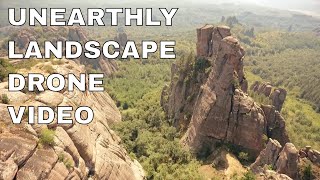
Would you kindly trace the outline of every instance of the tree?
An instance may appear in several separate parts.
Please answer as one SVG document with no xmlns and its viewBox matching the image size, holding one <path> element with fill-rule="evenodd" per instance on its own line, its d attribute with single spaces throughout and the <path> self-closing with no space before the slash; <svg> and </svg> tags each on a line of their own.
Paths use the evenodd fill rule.
<svg viewBox="0 0 320 180">
<path fill-rule="evenodd" d="M 122 105 L 123 110 L 127 110 L 129 107 L 128 103 L 126 102 L 124 102 L 123 107 Z"/>
</svg>

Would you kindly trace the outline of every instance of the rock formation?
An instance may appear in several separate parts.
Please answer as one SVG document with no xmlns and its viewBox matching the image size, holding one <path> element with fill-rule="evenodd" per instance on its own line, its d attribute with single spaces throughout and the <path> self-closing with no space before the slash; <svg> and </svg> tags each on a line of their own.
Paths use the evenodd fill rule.
<svg viewBox="0 0 320 180">
<path fill-rule="evenodd" d="M 121 48 L 125 47 L 126 44 L 128 40 L 127 34 L 124 32 L 119 32 L 118 35 L 113 39 L 118 42 Z"/>
<path fill-rule="evenodd" d="M 19 125 L 12 125 L 11 119 L 7 111 L 7 104 L 0 104 L 0 179 L 80 179 L 144 179 L 144 173 L 142 167 L 136 160 L 132 160 L 124 149 L 119 144 L 120 138 L 111 130 L 109 126 L 114 123 L 121 121 L 121 116 L 114 103 L 108 94 L 103 92 L 81 92 L 77 90 L 70 92 L 66 90 L 58 92 L 45 91 L 39 94 L 34 94 L 19 92 L 9 92 L 6 88 L 8 83 L 4 82 L 0 84 L 0 94 L 6 94 L 9 99 L 9 104 L 16 107 L 21 106 L 71 106 L 75 109 L 79 106 L 83 105 L 90 106 L 93 110 L 95 114 L 93 122 L 87 125 L 74 124 L 70 125 L 61 125 L 55 124 L 56 120 L 51 125 L 29 124 L 25 120 Z M 60 60 L 64 63 L 59 63 L 59 65 L 51 64 L 51 61 L 39 63 L 30 70 L 20 70 L 24 75 L 30 72 L 34 72 L 47 74 L 41 71 L 41 67 L 46 66 L 52 66 L 56 72 L 65 75 L 72 73 L 78 76 L 85 71 L 85 67 L 69 60 Z M 42 143 L 44 133 L 47 128 L 54 132 L 53 142 Z"/>
<path fill-rule="evenodd" d="M 207 57 L 210 53 L 212 49 L 213 48 L 210 48 L 211 43 L 210 43 L 212 39 L 212 34 L 214 27 L 211 25 L 206 25 L 200 29 L 197 29 L 197 35 L 198 39 L 197 44 L 197 55 L 200 56 Z"/>
<path fill-rule="evenodd" d="M 186 131 L 182 140 L 183 144 L 195 152 L 200 151 L 203 146 L 209 146 L 213 149 L 216 142 L 220 142 L 229 143 L 246 149 L 254 155 L 258 155 L 265 145 L 265 138 L 269 136 L 276 136 L 285 144 L 288 140 L 285 130 L 285 121 L 271 108 L 262 108 L 250 97 L 246 93 L 248 85 L 244 74 L 243 63 L 245 52 L 243 48 L 239 44 L 238 40 L 231 36 L 230 29 L 225 26 L 215 27 L 207 25 L 197 30 L 197 56 L 193 66 L 188 65 L 188 62 L 180 68 L 176 65 L 172 65 L 172 79 L 170 87 L 165 88 L 163 93 L 162 104 L 169 118 L 173 119 L 175 125 Z M 209 65 L 197 71 L 195 67 L 208 61 Z M 267 118 L 264 109 L 268 110 Z M 187 74 L 195 74 L 190 78 Z M 271 131 L 271 127 L 279 127 Z M 279 125 L 274 123 L 281 123 Z"/>
<path fill-rule="evenodd" d="M 229 27 L 233 27 L 237 25 L 241 25 L 241 24 L 237 18 L 236 16 L 229 16 L 227 17 L 226 17 L 225 21 L 224 21 L 226 25 L 231 26 Z"/>
<path fill-rule="evenodd" d="M 275 107 L 271 105 L 261 105 L 261 107 L 263 111 L 265 116 L 267 132 L 267 136 L 270 138 L 276 139 L 277 140 L 283 145 L 287 142 L 289 142 L 289 138 L 285 129 L 286 128 L 285 121 L 285 120 L 281 115 L 279 111 L 277 111 Z"/>
<path fill-rule="evenodd" d="M 47 40 L 53 42 L 60 41 L 64 42 L 68 40 L 73 41 L 77 41 L 83 43 L 89 40 L 86 32 L 83 28 L 77 27 L 48 27 L 37 27 L 33 28 L 31 27 L 23 28 L 7 29 L 12 31 L 10 36 L 10 40 L 14 40 L 18 48 L 17 52 L 21 51 L 24 52 L 26 48 L 30 41 L 37 41 L 40 47 L 43 47 L 42 41 Z M 117 69 L 117 65 L 115 61 L 107 59 L 102 56 L 96 59 L 89 59 L 82 55 L 79 59 L 80 63 L 93 68 L 101 70 L 107 76 L 112 75 Z M 3 49 L 0 52 L 0 56 L 7 56 L 8 53 L 1 53 Z M 4 46 L 6 51 L 8 51 L 7 42 Z"/>
<path fill-rule="evenodd" d="M 86 58 L 83 54 L 80 58 L 80 63 L 86 65 L 92 66 L 95 69 L 100 69 L 105 75 L 109 76 L 113 74 L 117 69 L 117 65 L 115 61 L 113 60 L 106 59 L 105 57 L 101 56 L 97 59 L 92 59 Z M 83 29 L 79 28 L 69 27 L 69 31 L 67 39 L 70 40 L 82 42 L 87 42 L 88 40 L 87 36 Z"/>
<path fill-rule="evenodd" d="M 285 174 L 294 179 L 298 178 L 298 151 L 292 143 L 286 143 L 283 149 L 282 147 L 278 141 L 271 139 L 269 139 L 269 141 L 265 149 L 261 151 L 261 152 L 257 159 L 256 160 L 250 167 L 253 172 L 257 174 L 262 173 L 266 173 L 265 171 L 267 167 L 272 168 L 276 173 L 281 174 Z"/>
<path fill-rule="evenodd" d="M 278 180 L 288 179 L 304 179 L 305 169 L 309 164 L 315 180 L 320 177 L 318 172 L 320 168 L 319 161 L 319 151 L 314 150 L 309 147 L 304 148 L 299 151 L 289 140 L 286 130 L 285 119 L 281 116 L 280 111 L 285 100 L 287 92 L 284 89 L 272 87 L 270 83 L 264 83 L 256 82 L 251 86 L 251 90 L 266 97 L 271 99 L 272 104 L 261 105 L 257 104 L 247 93 L 248 84 L 245 77 L 243 66 L 243 62 L 245 53 L 243 49 L 235 38 L 231 36 L 230 28 L 224 26 L 220 27 L 216 27 L 209 25 L 205 25 L 204 27 L 197 29 L 197 56 L 193 62 L 193 56 L 183 60 L 172 65 L 171 72 L 171 84 L 163 89 L 161 100 L 161 104 L 174 126 L 178 127 L 181 131 L 185 133 L 181 141 L 183 145 L 199 155 L 209 151 L 210 158 L 214 154 L 222 143 L 235 146 L 240 149 L 249 152 L 249 154 L 257 158 L 250 168 L 257 176 L 258 179 L 274 179 Z"/>
<path fill-rule="evenodd" d="M 275 180 L 291 180 L 293 179 L 288 176 L 284 174 L 280 174 L 274 171 L 270 170 L 264 170 L 264 172 L 258 175 L 257 180 L 272 180 L 270 179 Z"/>
<path fill-rule="evenodd" d="M 277 176 L 284 174 L 288 176 L 293 179 L 304 179 L 305 172 L 303 172 L 307 165 L 309 164 L 311 168 L 310 172 L 319 170 L 320 166 L 319 161 L 319 151 L 313 150 L 309 147 L 304 148 L 299 151 L 296 148 L 292 143 L 286 143 L 283 148 L 277 140 L 270 139 L 265 149 L 261 151 L 255 162 L 251 164 L 250 168 L 254 173 L 258 174 L 262 174 L 262 177 L 267 177 L 270 173 Z M 320 177 L 319 173 L 312 173 L 313 175 L 312 179 L 316 179 Z M 302 163 L 305 161 L 309 161 L 311 163 Z M 269 171 L 271 167 L 274 171 Z"/>
<path fill-rule="evenodd" d="M 251 87 L 250 89 L 255 92 L 259 94 L 261 94 L 267 97 L 272 101 L 272 105 L 274 106 L 276 110 L 280 112 L 284 103 L 286 98 L 287 92 L 285 89 L 281 88 L 275 88 L 269 83 L 261 83 L 258 81 L 256 81 Z"/>
<path fill-rule="evenodd" d="M 276 164 L 279 154 L 281 151 L 282 147 L 280 143 L 276 140 L 274 140 L 270 138 L 267 145 L 266 144 L 266 148 L 260 152 L 260 154 L 255 161 L 250 167 L 253 172 L 257 174 L 265 172 L 264 171 L 265 166 L 269 166 L 272 168 L 274 168 Z"/>
<path fill-rule="evenodd" d="M 310 160 L 311 162 L 320 166 L 320 152 L 316 150 L 310 148 L 312 147 L 308 146 L 304 148 L 299 151 L 299 156 L 302 158 L 306 158 Z"/>
<path fill-rule="evenodd" d="M 280 152 L 279 157 L 276 163 L 276 171 L 280 173 L 286 174 L 291 177 L 294 178 L 296 178 L 298 174 L 298 151 L 295 146 L 291 143 L 286 143 L 282 151 Z"/>
</svg>

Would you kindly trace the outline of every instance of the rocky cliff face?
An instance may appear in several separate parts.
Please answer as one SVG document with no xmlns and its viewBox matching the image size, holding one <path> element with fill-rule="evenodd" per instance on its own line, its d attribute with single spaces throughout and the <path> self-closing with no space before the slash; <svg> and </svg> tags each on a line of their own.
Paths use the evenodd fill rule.
<svg viewBox="0 0 320 180">
<path fill-rule="evenodd" d="M 113 60 L 106 59 L 105 57 L 101 56 L 97 59 L 87 59 L 83 54 L 80 58 L 80 60 L 81 64 L 88 65 L 92 66 L 94 69 L 99 69 L 103 72 L 108 76 L 112 75 L 117 69 L 118 68 L 116 62 Z M 76 41 L 84 43 L 88 41 L 89 41 L 86 34 L 84 30 L 80 28 L 68 27 L 69 31 L 68 36 L 67 35 L 68 40 Z"/>
<path fill-rule="evenodd" d="M 193 152 L 202 154 L 208 151 L 213 154 L 218 148 L 221 143 L 231 144 L 243 150 L 243 148 L 258 159 L 249 167 L 256 174 L 258 179 L 274 179 L 278 180 L 289 179 L 305 179 L 304 175 L 305 169 L 309 163 L 313 175 L 311 178 L 316 179 L 320 177 L 319 172 L 319 152 L 308 147 L 298 150 L 289 140 L 286 131 L 285 121 L 280 112 L 287 93 L 285 89 L 277 88 L 272 87 L 269 83 L 264 83 L 256 82 L 251 86 L 251 90 L 259 94 L 263 94 L 273 102 L 268 105 L 259 105 L 247 94 L 248 86 L 243 67 L 243 63 L 245 52 L 236 39 L 231 36 L 230 29 L 224 26 L 220 27 L 215 27 L 207 25 L 197 30 L 197 55 L 194 61 L 190 61 L 190 58 L 182 63 L 172 64 L 172 69 L 171 84 L 163 89 L 161 103 L 168 116 L 181 131 L 185 132 L 181 141 L 183 145 L 192 150 Z"/>
<path fill-rule="evenodd" d="M 190 72 L 187 67 L 181 70 L 173 64 L 172 71 L 174 76 L 180 78 L 173 78 L 170 87 L 165 88 L 163 93 L 162 104 L 169 117 L 174 119 L 175 125 L 188 124 L 182 127 L 186 132 L 182 140 L 182 143 L 196 152 L 201 150 L 203 146 L 208 146 L 213 149 L 216 142 L 221 142 L 230 143 L 246 149 L 257 155 L 264 147 L 266 137 L 275 137 L 285 144 L 288 140 L 285 130 L 285 122 L 277 110 L 270 106 L 262 108 L 250 97 L 246 94 L 248 87 L 243 68 L 243 62 L 245 54 L 244 50 L 240 45 L 237 39 L 231 36 L 230 28 L 224 26 L 218 27 L 207 25 L 197 30 L 197 56 L 193 67 L 196 67 L 199 62 L 208 61 L 210 65 L 203 71 L 198 72 L 188 81 L 187 76 Z"/>
<path fill-rule="evenodd" d="M 71 41 L 76 41 L 82 43 L 89 41 L 87 33 L 83 28 L 77 27 L 49 27 L 38 27 L 34 28 L 30 27 L 26 28 L 1 28 L 5 31 L 9 31 L 6 33 L 10 36 L 9 40 L 14 40 L 16 43 L 17 49 L 23 52 L 24 52 L 28 45 L 30 41 L 37 41 L 40 47 L 43 47 L 43 44 L 40 44 L 45 40 L 50 41 L 55 44 L 58 41 L 62 41 L 63 43 L 68 40 Z M 92 68 L 101 70 L 107 76 L 112 75 L 117 69 L 117 65 L 115 61 L 107 59 L 102 56 L 96 59 L 89 59 L 82 55 L 79 59 L 80 63 L 88 66 L 92 66 Z M 2 48 L 0 52 L 0 56 L 7 56 L 8 46 L 7 48 L 8 42 L 3 42 L 5 43 Z"/>
<path fill-rule="evenodd" d="M 79 106 L 89 106 L 94 110 L 95 116 L 93 122 L 87 125 L 81 125 L 77 123 L 70 125 L 59 125 L 55 123 L 48 125 L 32 124 L 28 124 L 26 118 L 21 125 L 13 125 L 7 111 L 8 104 L 0 103 L 0 179 L 80 179 L 144 179 L 144 173 L 142 167 L 136 160 L 132 160 L 124 149 L 119 144 L 120 138 L 110 129 L 109 125 L 121 121 L 121 116 L 114 103 L 107 93 L 97 92 L 94 93 L 88 92 L 83 93 L 79 91 L 70 92 L 66 90 L 59 92 L 46 91 L 39 94 L 18 92 L 8 92 L 7 88 L 7 83 L 0 83 L 0 95 L 4 94 L 8 97 L 10 106 L 48 106 L 52 107 L 61 106 L 71 106 L 75 109 Z M 51 61 L 39 63 L 30 70 L 21 70 L 20 74 L 26 74 L 31 72 L 44 73 L 41 69 L 46 66 L 52 66 L 55 72 L 65 75 L 72 73 L 78 76 L 85 71 L 83 65 L 78 65 L 73 61 L 63 60 L 58 64 Z M 43 143 L 45 136 L 46 128 L 54 132 L 53 142 L 48 143 Z"/>
</svg>

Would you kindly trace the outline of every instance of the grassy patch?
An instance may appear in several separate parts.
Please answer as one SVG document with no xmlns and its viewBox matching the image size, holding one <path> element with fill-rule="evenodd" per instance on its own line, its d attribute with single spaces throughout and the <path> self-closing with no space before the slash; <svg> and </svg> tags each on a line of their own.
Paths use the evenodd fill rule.
<svg viewBox="0 0 320 180">
<path fill-rule="evenodd" d="M 17 69 L 25 69 L 29 70 L 40 62 L 39 60 L 31 59 L 26 59 L 28 60 L 23 60 L 16 64 L 15 67 Z"/>
<path fill-rule="evenodd" d="M 47 73 L 51 74 L 55 73 L 55 69 L 50 65 L 44 65 L 41 69 L 43 70 Z"/>
<path fill-rule="evenodd" d="M 7 94 L 2 94 L 1 97 L 1 102 L 4 104 L 9 104 L 10 103 L 10 99 L 8 98 Z"/>
<path fill-rule="evenodd" d="M 43 129 L 40 134 L 39 138 L 39 142 L 41 145 L 52 146 L 54 145 L 54 141 L 55 131 L 48 129 Z"/>
<path fill-rule="evenodd" d="M 65 165 L 67 169 L 71 169 L 73 166 L 72 160 L 69 159 L 65 157 L 63 153 L 60 153 L 58 156 L 58 161 L 64 163 L 64 165 Z"/>
<path fill-rule="evenodd" d="M 15 67 L 12 64 L 11 65 L 7 59 L 4 59 L 0 58 L 0 82 L 7 78 L 9 73 L 15 73 L 16 71 Z"/>
</svg>

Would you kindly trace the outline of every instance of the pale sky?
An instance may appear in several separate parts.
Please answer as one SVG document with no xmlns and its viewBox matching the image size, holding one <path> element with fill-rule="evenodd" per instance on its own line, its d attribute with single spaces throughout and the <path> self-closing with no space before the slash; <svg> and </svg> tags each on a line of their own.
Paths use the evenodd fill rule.
<svg viewBox="0 0 320 180">
<path fill-rule="evenodd" d="M 190 1 L 194 3 L 200 3 L 198 2 L 207 3 L 213 3 L 211 4 L 218 3 L 226 3 L 230 2 L 242 4 L 245 3 L 253 4 L 270 7 L 279 9 L 290 10 L 310 11 L 320 13 L 320 0 L 187 0 L 185 1 Z"/>
<path fill-rule="evenodd" d="M 295 10 L 315 12 L 320 14 L 320 0 L 180 0 L 172 2 L 172 0 L 121 0 L 110 2 L 112 1 L 100 0 L 68 0 L 67 3 L 71 4 L 77 3 L 100 4 L 106 3 L 107 4 L 112 4 L 121 5 L 121 3 L 130 3 L 134 4 L 136 3 L 148 5 L 151 4 L 162 4 L 162 3 L 167 5 L 171 3 L 176 4 L 181 4 L 179 3 L 185 4 L 189 2 L 193 4 L 207 4 L 226 3 L 231 2 L 241 4 L 249 4 L 247 3 L 263 6 L 286 10 Z M 49 0 L 14 0 L 16 1 L 8 0 L 0 0 L 0 6 L 12 3 L 19 4 L 26 1 L 28 5 L 29 3 L 39 4 L 48 2 L 59 4 L 66 4 L 65 0 L 57 0 L 53 1 Z"/>
</svg>

